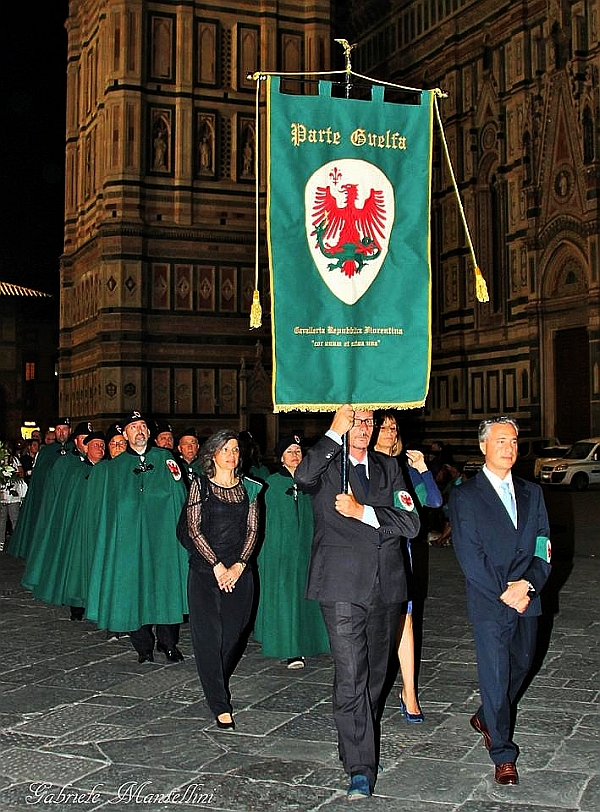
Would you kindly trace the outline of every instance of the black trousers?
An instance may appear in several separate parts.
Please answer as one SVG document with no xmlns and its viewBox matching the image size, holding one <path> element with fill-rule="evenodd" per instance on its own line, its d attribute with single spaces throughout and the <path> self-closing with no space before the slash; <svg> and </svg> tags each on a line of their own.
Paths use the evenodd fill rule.
<svg viewBox="0 0 600 812">
<path fill-rule="evenodd" d="M 237 582 L 234 590 L 228 593 L 219 589 L 212 569 L 199 570 L 190 568 L 188 580 L 188 596 L 190 631 L 198 674 L 208 706 L 215 716 L 232 711 L 229 687 L 229 681 L 240 657 L 245 640 L 245 632 L 250 621 L 254 590 L 252 573 L 248 567 Z"/>
<path fill-rule="evenodd" d="M 337 729 L 339 754 L 348 775 L 365 774 L 373 788 L 377 777 L 380 742 L 380 721 L 385 702 L 382 693 L 391 661 L 396 664 L 396 636 L 402 604 L 384 604 L 375 592 L 367 605 L 342 602 L 320 603 L 329 637 L 335 669 L 333 692 L 333 714 Z"/>
<path fill-rule="evenodd" d="M 523 617 L 514 611 L 510 616 L 494 621 L 478 621 L 473 624 L 481 704 L 476 714 L 489 730 L 492 742 L 490 757 L 495 764 L 516 761 L 518 750 L 512 739 L 516 711 L 515 700 L 523 683 L 531 668 L 536 647 L 537 617 Z"/>
<path fill-rule="evenodd" d="M 139 629 L 130 632 L 130 639 L 134 648 L 137 653 L 145 656 L 153 652 L 155 644 L 155 636 L 152 630 L 152 625 L 148 624 L 143 626 Z M 156 636 L 159 643 L 167 649 L 171 649 L 176 646 L 179 640 L 179 636 L 180 624 L 156 624 Z"/>
</svg>

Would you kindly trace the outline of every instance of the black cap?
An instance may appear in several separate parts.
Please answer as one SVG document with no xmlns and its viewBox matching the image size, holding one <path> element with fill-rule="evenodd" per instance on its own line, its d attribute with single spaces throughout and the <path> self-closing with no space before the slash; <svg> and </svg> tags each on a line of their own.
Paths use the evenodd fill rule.
<svg viewBox="0 0 600 812">
<path fill-rule="evenodd" d="M 190 436 L 196 438 L 198 441 L 198 435 L 197 431 L 195 427 L 188 427 L 181 432 L 179 436 L 179 440 L 180 440 L 184 437 Z"/>
<path fill-rule="evenodd" d="M 72 433 L 72 436 L 75 437 L 82 435 L 87 435 L 91 434 L 94 430 L 91 422 L 79 422 L 75 428 Z"/>
<path fill-rule="evenodd" d="M 292 445 L 296 444 L 301 446 L 301 437 L 297 434 L 291 434 L 280 438 L 275 447 L 275 457 L 279 460 L 284 452 Z"/>
<path fill-rule="evenodd" d="M 85 446 L 92 440 L 97 439 L 102 440 L 106 442 L 105 434 L 101 431 L 93 431 L 84 438 L 83 443 Z"/>
<path fill-rule="evenodd" d="M 173 428 L 171 424 L 167 421 L 155 421 L 156 430 L 155 432 L 155 436 L 159 435 L 166 432 L 173 434 Z"/>
<path fill-rule="evenodd" d="M 122 436 L 122 429 L 120 424 L 114 423 L 107 429 L 106 436 L 106 443 L 110 442 L 114 437 L 118 436 Z"/>
<path fill-rule="evenodd" d="M 59 417 L 55 422 L 55 427 L 61 425 L 65 425 L 69 427 L 70 427 L 71 423 L 70 417 L 66 417 L 62 416 L 64 417 Z"/>
<path fill-rule="evenodd" d="M 135 422 L 142 421 L 147 424 L 146 418 L 142 414 L 139 410 L 135 410 L 130 412 L 121 420 L 120 424 L 123 430 L 130 424 Z"/>
</svg>

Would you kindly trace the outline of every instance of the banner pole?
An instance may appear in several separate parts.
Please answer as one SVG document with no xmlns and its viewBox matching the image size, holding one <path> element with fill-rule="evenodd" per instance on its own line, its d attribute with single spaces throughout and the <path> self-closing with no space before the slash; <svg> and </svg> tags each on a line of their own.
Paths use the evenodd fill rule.
<svg viewBox="0 0 600 812">
<path fill-rule="evenodd" d="M 349 465 L 348 452 L 348 444 L 349 436 L 347 432 L 342 438 L 341 463 L 341 493 L 348 493 L 348 469 Z"/>
</svg>

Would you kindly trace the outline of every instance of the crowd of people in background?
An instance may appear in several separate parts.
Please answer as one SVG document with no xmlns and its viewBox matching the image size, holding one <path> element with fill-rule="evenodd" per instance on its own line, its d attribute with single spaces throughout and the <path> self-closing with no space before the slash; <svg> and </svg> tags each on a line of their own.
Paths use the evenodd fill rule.
<svg viewBox="0 0 600 812">
<path fill-rule="evenodd" d="M 269 469 L 251 432 L 224 429 L 202 438 L 192 425 L 177 433 L 169 421 L 155 422 L 134 410 L 102 432 L 85 420 L 72 427 L 69 417 L 59 417 L 43 438 L 37 429 L 20 447 L 0 442 L 0 549 L 9 538 L 8 553 L 25 561 L 22 583 L 38 600 L 68 608 L 71 621 L 91 621 L 112 640 L 129 636 L 140 665 L 153 662 L 157 651 L 171 664 L 185 660 L 179 647 L 180 625 L 189 619 L 193 654 L 205 698 L 219 730 L 235 730 L 230 680 L 252 632 L 265 657 L 275 658 L 289 669 L 304 669 L 309 658 L 329 652 L 336 663 L 333 701 L 340 756 L 351 778 L 348 798 L 370 796 L 376 782 L 381 692 L 389 669 L 388 650 L 396 655 L 402 681 L 398 707 L 407 724 L 421 724 L 425 718 L 418 696 L 419 642 L 416 633 L 427 591 L 419 590 L 419 546 L 449 546 L 452 542 L 452 505 L 463 504 L 452 497 L 463 479 L 449 448 L 435 441 L 428 455 L 404 445 L 396 412 L 355 411 L 348 404 L 336 412 L 330 431 L 307 452 L 300 434 L 282 435 L 273 451 L 276 470 Z M 470 723 L 489 743 L 490 710 L 485 703 Z M 501 756 L 513 766 L 496 775 L 498 783 L 515 783 L 514 753 L 506 743 Z M 340 481 L 340 448 L 347 435 L 349 460 L 346 491 Z M 535 593 L 548 571 L 540 565 L 527 582 Z M 530 599 L 520 592 L 505 601 L 519 611 Z M 460 560 L 468 577 L 470 563 L 461 548 Z"/>
</svg>

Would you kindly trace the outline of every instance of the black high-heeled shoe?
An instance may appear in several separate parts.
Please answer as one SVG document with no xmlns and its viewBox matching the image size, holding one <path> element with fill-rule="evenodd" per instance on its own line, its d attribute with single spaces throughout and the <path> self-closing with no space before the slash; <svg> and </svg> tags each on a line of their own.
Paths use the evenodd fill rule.
<svg viewBox="0 0 600 812">
<path fill-rule="evenodd" d="M 216 719 L 216 725 L 218 729 L 223 730 L 235 730 L 235 723 L 232 717 L 230 722 L 221 721 L 217 716 Z"/>
</svg>

